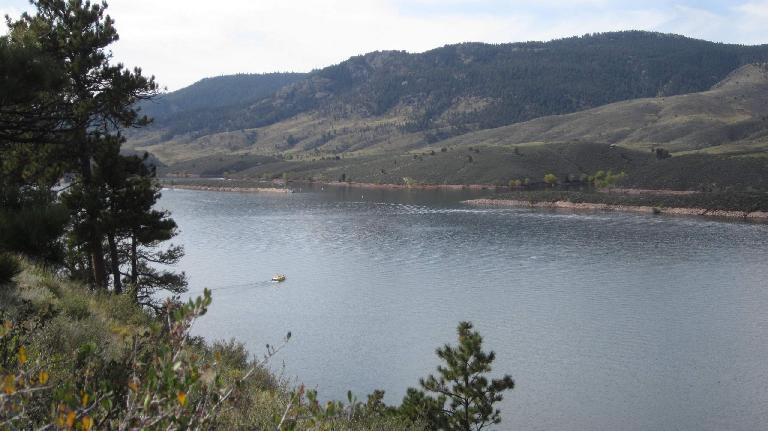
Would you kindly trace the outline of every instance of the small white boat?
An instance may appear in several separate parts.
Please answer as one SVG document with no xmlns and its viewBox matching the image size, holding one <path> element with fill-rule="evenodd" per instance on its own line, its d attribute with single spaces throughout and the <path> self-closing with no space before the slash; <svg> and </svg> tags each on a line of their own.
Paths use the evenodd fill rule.
<svg viewBox="0 0 768 431">
<path fill-rule="evenodd" d="M 276 274 L 272 277 L 271 281 L 276 282 L 282 282 L 286 280 L 286 276 L 283 274 Z"/>
</svg>

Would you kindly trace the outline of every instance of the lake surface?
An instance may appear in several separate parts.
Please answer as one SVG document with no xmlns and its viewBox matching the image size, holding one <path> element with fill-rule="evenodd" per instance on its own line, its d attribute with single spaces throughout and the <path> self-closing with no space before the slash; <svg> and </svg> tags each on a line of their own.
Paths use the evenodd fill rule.
<svg viewBox="0 0 768 431">
<path fill-rule="evenodd" d="M 578 213 L 468 207 L 458 203 L 467 193 L 333 189 L 321 192 L 280 195 L 165 190 L 161 201 L 182 228 L 177 241 L 187 248 L 181 267 L 189 274 L 191 294 L 212 287 L 215 299 L 209 314 L 196 324 L 195 333 L 211 339 L 238 338 L 259 356 L 291 330 L 293 338 L 272 364 L 310 387 L 317 387 L 322 397 L 344 399 L 349 388 L 361 398 L 376 388 L 386 389 L 388 402 L 398 402 L 408 386 L 414 386 L 439 363 L 433 350 L 446 342 L 455 343 L 455 327 L 460 320 L 471 320 L 497 356 L 493 374 L 511 373 L 517 384 L 502 403 L 503 429 L 542 430 L 765 430 L 768 414 L 768 225 L 704 219 L 613 213 Z M 287 281 L 278 285 L 268 281 L 275 272 L 287 273 Z"/>
</svg>

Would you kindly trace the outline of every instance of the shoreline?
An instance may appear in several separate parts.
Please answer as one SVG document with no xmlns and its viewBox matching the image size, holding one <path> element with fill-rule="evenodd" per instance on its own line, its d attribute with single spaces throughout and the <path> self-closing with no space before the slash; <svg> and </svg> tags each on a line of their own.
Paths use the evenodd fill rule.
<svg viewBox="0 0 768 431">
<path fill-rule="evenodd" d="M 464 190 L 515 191 L 537 190 L 539 189 L 516 188 L 495 184 L 410 184 L 330 181 L 290 181 L 286 184 L 283 180 L 261 181 L 251 180 L 215 178 L 186 178 L 164 177 L 159 179 L 164 187 L 195 190 L 226 191 L 282 191 L 286 185 L 313 185 L 368 189 L 395 190 L 439 190 L 460 191 Z M 606 188 L 597 188 L 593 191 L 603 194 L 612 195 L 639 196 L 646 195 L 669 196 L 689 196 L 702 193 L 698 191 L 658 189 L 610 187 Z M 272 184 L 280 187 L 252 187 L 236 185 L 223 186 L 202 184 L 184 184 L 184 181 L 194 182 L 221 183 L 231 182 Z M 182 180 L 182 183 L 175 183 L 174 180 Z"/>
<path fill-rule="evenodd" d="M 215 191 L 220 189 L 224 191 L 259 191 L 282 190 L 286 183 L 282 180 L 262 181 L 215 178 L 175 178 L 165 177 L 160 179 L 162 186 L 169 188 L 178 188 Z M 381 183 L 326 181 L 289 181 L 287 185 L 314 185 L 352 188 L 402 190 L 408 189 L 419 190 L 449 190 L 453 191 L 468 190 L 508 190 L 509 187 L 491 184 L 405 184 Z M 214 183 L 231 183 L 229 182 L 273 184 L 281 187 L 252 187 L 237 185 L 218 186 Z M 209 184 L 194 184 L 194 182 L 203 183 Z M 182 182 L 176 183 L 177 179 Z M 193 184 L 184 184 L 188 182 Z"/>
<path fill-rule="evenodd" d="M 611 211 L 690 216 L 701 216 L 723 218 L 736 218 L 746 220 L 753 220 L 768 221 L 768 211 L 754 211 L 716 210 L 701 208 L 671 207 L 661 207 L 634 205 L 624 205 L 593 203 L 577 203 L 566 201 L 535 201 L 511 199 L 476 199 L 461 201 L 467 205 L 527 208 L 552 209 L 563 209 L 575 211 Z"/>
<path fill-rule="evenodd" d="M 741 210 L 709 209 L 701 207 L 651 205 L 589 202 L 572 202 L 568 200 L 543 200 L 492 198 L 478 198 L 461 201 L 464 205 L 548 209 L 578 211 L 611 211 L 686 216 L 698 216 L 759 221 L 768 221 L 768 211 L 749 211 Z M 476 191 L 483 190 L 496 191 L 507 187 L 484 184 L 460 185 L 452 184 L 420 184 L 416 185 L 343 182 L 323 182 L 318 181 L 310 183 L 297 182 L 293 184 L 313 184 L 323 186 L 386 190 L 437 190 L 454 191 L 471 190 Z M 261 193 L 288 194 L 296 192 L 277 181 L 272 183 L 281 187 L 251 187 L 242 185 L 186 184 L 170 184 L 163 182 L 162 187 L 169 190 L 174 189 L 237 193 Z M 631 189 L 601 189 L 598 193 L 608 195 L 623 195 L 627 196 L 638 195 L 685 196 L 695 195 L 700 192 L 689 191 Z"/>
<path fill-rule="evenodd" d="M 450 190 L 454 191 L 467 190 L 486 190 L 507 189 L 507 187 L 487 184 L 417 184 L 410 185 L 402 184 L 384 184 L 372 183 L 350 182 L 314 182 L 314 184 L 320 184 L 325 186 L 346 187 L 370 189 L 403 190 L 411 189 L 416 190 Z"/>
<path fill-rule="evenodd" d="M 181 189 L 185 190 L 204 191 L 224 192 L 245 193 L 281 193 L 286 194 L 293 193 L 293 190 L 284 188 L 256 187 L 228 187 L 212 186 L 188 184 L 175 184 L 171 185 L 167 184 L 162 184 L 162 189 L 166 190 Z"/>
</svg>

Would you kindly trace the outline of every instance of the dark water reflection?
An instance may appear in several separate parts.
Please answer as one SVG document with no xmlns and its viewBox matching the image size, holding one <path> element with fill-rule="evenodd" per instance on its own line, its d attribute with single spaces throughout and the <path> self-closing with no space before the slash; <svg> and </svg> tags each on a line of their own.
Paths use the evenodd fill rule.
<svg viewBox="0 0 768 431">
<path fill-rule="evenodd" d="M 329 397 L 344 398 L 348 388 L 361 396 L 377 388 L 386 389 L 389 402 L 398 401 L 406 388 L 436 367 L 435 347 L 452 340 L 458 320 L 472 320 L 498 355 L 495 370 L 511 372 L 518 386 L 503 402 L 504 429 L 589 430 L 752 430 L 766 427 L 768 415 L 768 225 L 615 213 L 576 213 L 466 207 L 457 202 L 473 193 L 333 189 L 322 192 L 284 195 L 223 193 L 171 190 L 164 192 L 161 205 L 171 210 L 183 231 L 179 239 L 188 251 L 182 266 L 190 276 L 192 291 L 215 288 L 212 311 L 196 326 L 196 333 L 211 338 L 237 338 L 258 354 L 290 329 L 294 337 L 276 364 L 284 360 L 286 372 Z M 278 287 L 267 281 L 274 272 L 285 272 L 289 279 Z"/>
</svg>

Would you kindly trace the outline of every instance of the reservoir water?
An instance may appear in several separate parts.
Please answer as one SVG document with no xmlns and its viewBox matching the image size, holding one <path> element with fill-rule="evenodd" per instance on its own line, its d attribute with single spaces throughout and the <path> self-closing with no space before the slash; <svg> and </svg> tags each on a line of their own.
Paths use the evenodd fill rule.
<svg viewBox="0 0 768 431">
<path fill-rule="evenodd" d="M 497 355 L 493 374 L 511 373 L 517 384 L 502 403 L 502 429 L 539 430 L 754 430 L 768 426 L 768 225 L 717 220 L 616 213 L 580 213 L 469 207 L 460 203 L 466 192 L 380 191 L 341 188 L 308 193 L 258 194 L 165 190 L 160 204 L 172 212 L 182 231 L 176 240 L 187 252 L 179 268 L 188 272 L 191 296 L 208 287 L 214 289 L 214 301 L 208 315 L 195 324 L 194 332 L 211 340 L 237 338 L 258 356 L 291 330 L 292 339 L 271 366 L 319 391 L 322 398 L 345 399 L 348 388 L 361 398 L 375 389 L 386 389 L 388 403 L 398 402 L 407 389 L 439 365 L 434 349 L 454 340 L 458 321 L 471 320 Z M 286 273 L 287 281 L 278 285 L 268 281 L 275 272 Z"/>
</svg>

